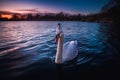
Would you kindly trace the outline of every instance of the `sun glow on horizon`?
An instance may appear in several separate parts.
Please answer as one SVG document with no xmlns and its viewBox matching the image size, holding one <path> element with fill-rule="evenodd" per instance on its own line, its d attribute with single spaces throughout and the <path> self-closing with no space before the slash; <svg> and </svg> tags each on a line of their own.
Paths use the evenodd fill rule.
<svg viewBox="0 0 120 80">
<path fill-rule="evenodd" d="M 7 14 L 3 14 L 2 13 L 1 18 L 5 18 L 10 19 L 12 18 L 12 15 Z"/>
</svg>

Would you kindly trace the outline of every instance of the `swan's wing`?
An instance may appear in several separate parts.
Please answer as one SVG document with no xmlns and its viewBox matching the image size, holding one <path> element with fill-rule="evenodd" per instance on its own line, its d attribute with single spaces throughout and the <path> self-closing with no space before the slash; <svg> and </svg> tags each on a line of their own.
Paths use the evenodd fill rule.
<svg viewBox="0 0 120 80">
<path fill-rule="evenodd" d="M 78 52 L 77 45 L 77 41 L 69 41 L 71 42 L 67 42 L 63 45 L 63 49 L 62 58 L 63 62 L 65 62 L 69 61 L 73 59 L 77 56 Z"/>
</svg>

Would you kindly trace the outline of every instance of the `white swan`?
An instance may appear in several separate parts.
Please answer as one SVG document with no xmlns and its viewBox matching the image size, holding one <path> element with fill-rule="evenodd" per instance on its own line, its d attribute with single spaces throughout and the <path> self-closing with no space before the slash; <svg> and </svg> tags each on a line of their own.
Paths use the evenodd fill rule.
<svg viewBox="0 0 120 80">
<path fill-rule="evenodd" d="M 64 39 L 64 34 L 60 25 L 59 23 L 58 26 L 56 30 L 56 35 L 55 42 L 58 43 L 57 48 L 55 62 L 57 64 L 64 64 L 62 63 L 67 62 L 75 58 L 78 54 L 77 45 L 77 41 L 71 41 L 67 42 L 64 44 L 63 45 Z"/>
</svg>

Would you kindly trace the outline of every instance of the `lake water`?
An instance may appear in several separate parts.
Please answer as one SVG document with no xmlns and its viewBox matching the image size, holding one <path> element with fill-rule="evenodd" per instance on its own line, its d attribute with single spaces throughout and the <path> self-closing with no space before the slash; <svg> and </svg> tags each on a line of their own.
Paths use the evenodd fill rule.
<svg viewBox="0 0 120 80">
<path fill-rule="evenodd" d="M 56 53 L 56 46 L 58 46 L 54 43 L 55 31 L 57 24 L 60 22 L 65 36 L 64 42 L 70 41 L 73 40 L 77 40 L 78 42 L 78 46 L 79 54 L 76 60 L 72 62 L 64 64 L 63 67 L 63 76 L 64 80 L 68 80 L 71 79 L 75 80 L 84 79 L 91 74 L 91 79 L 92 79 L 96 76 L 97 76 L 95 79 L 102 76 L 103 77 L 108 75 L 104 75 L 109 73 L 109 70 L 107 73 L 108 68 L 109 68 L 113 67 L 113 63 L 117 63 L 117 59 L 120 58 L 119 55 L 119 51 L 118 49 L 114 47 L 114 45 L 118 45 L 120 44 L 118 39 L 113 36 L 109 30 L 107 24 L 103 24 L 91 22 L 81 22 L 73 21 L 75 22 L 70 21 L 8 21 L 2 22 L 1 20 L 0 25 L 0 80 L 10 80 L 17 79 L 24 80 L 22 79 L 35 80 L 56 80 L 56 66 L 54 62 L 55 57 Z M 111 71 L 110 75 L 113 75 Z"/>
</svg>

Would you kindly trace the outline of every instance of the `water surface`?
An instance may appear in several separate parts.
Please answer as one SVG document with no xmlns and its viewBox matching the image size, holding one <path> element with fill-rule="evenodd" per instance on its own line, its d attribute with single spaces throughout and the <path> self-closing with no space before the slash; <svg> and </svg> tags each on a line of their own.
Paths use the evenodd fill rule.
<svg viewBox="0 0 120 80">
<path fill-rule="evenodd" d="M 54 61 L 55 56 L 56 52 L 56 44 L 54 43 L 55 31 L 56 27 L 59 22 L 60 21 L 8 21 L 2 22 L 1 20 L 0 25 L 0 78 L 3 79 L 9 80 L 16 79 L 29 79 L 35 80 L 35 78 L 39 80 L 54 80 L 56 76 L 56 67 Z M 116 37 L 112 43 L 108 39 L 113 35 L 109 34 L 111 33 L 106 25 L 102 25 L 99 23 L 81 22 L 63 21 L 65 22 L 60 22 L 65 36 L 64 42 L 70 41 L 73 40 L 77 40 L 78 42 L 78 46 L 79 54 L 76 61 L 66 64 L 63 65 L 63 70 L 64 76 L 66 80 L 71 77 L 73 78 L 77 77 L 76 78 L 80 76 L 85 79 L 84 75 L 87 75 L 88 71 L 94 69 L 101 67 L 102 67 L 108 63 L 108 62 L 113 61 L 118 58 L 118 51 L 114 46 L 113 48 L 112 44 L 119 44 L 119 41 Z M 85 74 L 83 75 L 81 76 L 81 74 Z M 102 74 L 104 73 L 99 73 Z"/>
</svg>

